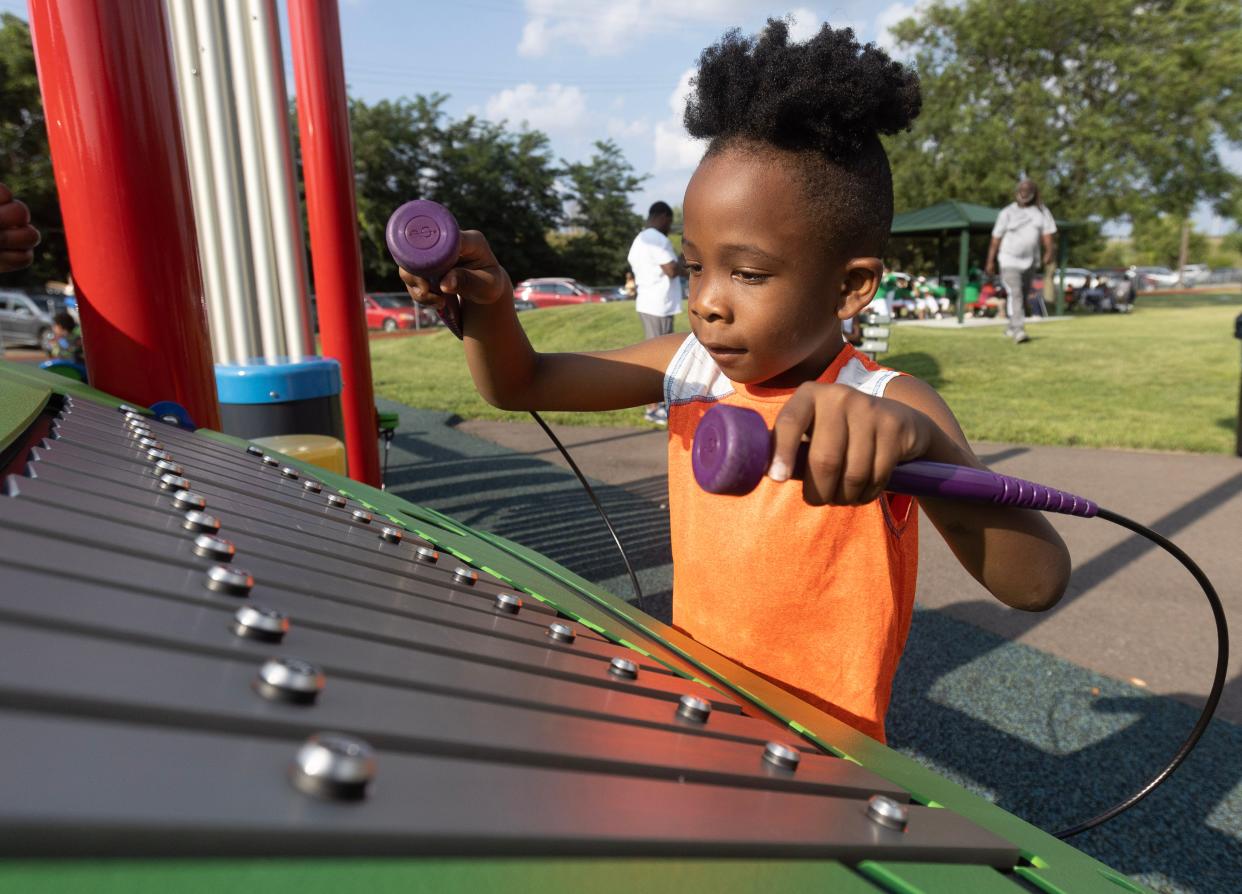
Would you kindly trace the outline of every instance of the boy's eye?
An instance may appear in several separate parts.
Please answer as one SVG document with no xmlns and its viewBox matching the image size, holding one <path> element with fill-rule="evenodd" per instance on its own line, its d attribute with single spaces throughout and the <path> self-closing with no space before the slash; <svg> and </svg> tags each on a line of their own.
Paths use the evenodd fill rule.
<svg viewBox="0 0 1242 894">
<path fill-rule="evenodd" d="M 689 273 L 696 275 L 702 272 L 702 263 L 687 261 L 685 265 Z"/>
<path fill-rule="evenodd" d="M 761 284 L 769 278 L 769 274 L 758 273 L 753 271 L 741 270 L 735 270 L 733 275 L 738 279 L 745 284 Z"/>
</svg>

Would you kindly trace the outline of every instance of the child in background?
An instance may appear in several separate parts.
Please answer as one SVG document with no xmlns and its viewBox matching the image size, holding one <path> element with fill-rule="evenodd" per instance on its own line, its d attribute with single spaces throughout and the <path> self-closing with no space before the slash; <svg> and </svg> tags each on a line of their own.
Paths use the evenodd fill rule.
<svg viewBox="0 0 1242 894">
<path fill-rule="evenodd" d="M 59 311 L 53 318 L 53 333 L 55 337 L 55 341 L 49 354 L 52 358 L 65 360 L 80 364 L 84 364 L 84 358 L 81 335 L 73 316 L 66 311 Z"/>
<path fill-rule="evenodd" d="M 806 43 L 790 43 L 785 22 L 771 21 L 756 39 L 733 32 L 703 52 L 684 120 L 691 135 L 711 141 L 685 193 L 683 248 L 690 277 L 689 334 L 674 334 L 605 353 L 536 354 L 514 313 L 511 281 L 479 232 L 463 232 L 460 265 L 442 278 L 441 288 L 466 300 L 464 348 L 476 386 L 488 402 L 506 409 L 613 410 L 665 400 L 669 411 L 669 487 L 674 574 L 673 623 L 689 635 L 877 739 L 884 739 L 884 717 L 912 615 L 918 550 L 916 501 L 883 493 L 890 474 L 899 461 L 926 459 L 982 468 L 948 407 L 927 384 L 869 362 L 842 339 L 842 322 L 866 308 L 881 282 L 882 253 L 892 219 L 891 173 L 878 135 L 906 130 L 921 106 L 916 76 L 872 45 L 860 48 L 851 30 L 825 27 Z M 1031 511 L 926 499 L 920 505 L 966 569 L 1002 603 L 1026 610 L 1044 610 L 1061 598 L 1070 566 L 1064 544 L 1042 516 Z M 691 470 L 691 445 L 698 421 L 715 402 L 750 407 L 775 430 L 769 476 L 747 497 L 714 496 L 698 489 Z M 414 299 L 434 306 L 442 300 L 425 279 L 401 271 Z M 804 481 L 789 480 L 802 438 L 811 441 Z"/>
</svg>

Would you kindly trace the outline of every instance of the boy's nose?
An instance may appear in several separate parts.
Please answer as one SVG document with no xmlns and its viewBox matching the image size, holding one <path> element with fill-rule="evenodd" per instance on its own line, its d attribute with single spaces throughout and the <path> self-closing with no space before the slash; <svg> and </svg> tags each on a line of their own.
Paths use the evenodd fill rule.
<svg viewBox="0 0 1242 894">
<path fill-rule="evenodd" d="M 706 277 L 702 277 L 697 280 L 691 279 L 688 306 L 688 312 L 707 322 L 732 322 L 731 310 L 723 289 L 717 287 Z"/>
</svg>

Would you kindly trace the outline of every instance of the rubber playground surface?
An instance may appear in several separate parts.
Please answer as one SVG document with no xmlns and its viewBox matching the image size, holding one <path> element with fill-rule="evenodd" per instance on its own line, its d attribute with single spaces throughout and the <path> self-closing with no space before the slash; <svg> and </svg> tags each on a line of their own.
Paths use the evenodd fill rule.
<svg viewBox="0 0 1242 894">
<path fill-rule="evenodd" d="M 1055 518 L 1076 566 L 1070 591 L 1057 609 L 1042 615 L 1024 615 L 1001 607 L 961 571 L 929 524 L 922 529 L 919 604 L 888 717 L 890 745 L 1045 829 L 1057 830 L 1087 818 L 1128 795 L 1166 763 L 1193 724 L 1212 676 L 1215 638 L 1205 601 L 1186 572 L 1157 550 L 1104 522 Z M 380 408 L 397 410 L 402 418 L 390 455 L 387 481 L 394 493 L 531 547 L 628 599 L 632 591 L 616 548 L 579 485 L 534 424 L 473 422 L 459 426 L 445 413 L 416 410 L 381 399 Z M 1071 843 L 1160 892 L 1237 892 L 1242 888 L 1242 664 L 1235 656 L 1219 714 L 1194 752 L 1168 782 L 1135 808 Z M 1223 456 L 976 445 L 995 469 L 1081 493 L 1170 537 L 1189 553 L 1215 582 L 1235 629 L 1242 629 L 1242 557 L 1235 536 L 1242 527 L 1242 460 Z M 600 496 L 634 564 L 649 613 L 667 619 L 672 605 L 663 431 L 567 428 L 558 431 Z"/>
</svg>

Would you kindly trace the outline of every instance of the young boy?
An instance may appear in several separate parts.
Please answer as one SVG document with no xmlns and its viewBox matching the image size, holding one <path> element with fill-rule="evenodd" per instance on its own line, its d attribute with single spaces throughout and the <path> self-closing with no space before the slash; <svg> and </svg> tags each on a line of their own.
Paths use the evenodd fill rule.
<svg viewBox="0 0 1242 894">
<path fill-rule="evenodd" d="M 913 499 L 883 494 L 895 464 L 919 458 L 980 467 L 950 410 L 929 385 L 877 366 L 843 342 L 841 321 L 859 313 L 875 295 L 884 268 L 879 260 L 892 218 L 891 174 L 877 134 L 907 129 L 920 104 L 916 77 L 872 46 L 860 48 L 849 29 L 824 28 L 805 44 L 790 44 L 785 23 L 772 21 L 755 40 L 732 33 L 704 52 L 685 120 L 690 133 L 711 142 L 686 191 L 683 248 L 690 277 L 688 312 L 692 335 L 674 334 L 613 351 L 583 354 L 536 354 L 517 320 L 509 277 L 478 232 L 463 232 L 460 265 L 442 278 L 441 289 L 465 299 L 465 348 L 474 383 L 490 404 L 507 409 L 610 410 L 665 400 L 669 410 L 669 487 L 674 572 L 673 623 L 700 641 L 882 741 L 893 676 L 906 640 L 915 592 L 918 520 Z M 1061 598 L 1070 566 L 1064 544 L 1039 513 L 926 498 L 921 506 L 966 569 L 999 600 L 1018 609 L 1044 610 Z M 690 461 L 694 429 L 708 408 L 718 402 L 755 408 L 773 429 L 774 456 L 766 480 L 746 498 L 710 495 L 695 486 Z M 401 271 L 414 299 L 435 306 L 442 300 L 422 278 Z M 789 480 L 800 441 L 810 438 L 808 466 L 802 483 Z"/>
</svg>

